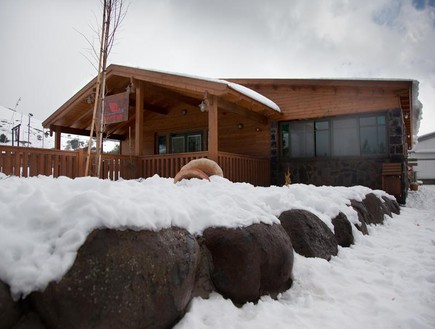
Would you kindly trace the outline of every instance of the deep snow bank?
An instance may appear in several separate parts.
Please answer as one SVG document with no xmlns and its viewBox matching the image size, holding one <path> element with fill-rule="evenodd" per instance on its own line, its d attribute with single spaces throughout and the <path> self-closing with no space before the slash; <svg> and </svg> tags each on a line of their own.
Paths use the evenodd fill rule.
<svg viewBox="0 0 435 329">
<path fill-rule="evenodd" d="M 172 179 L 161 178 L 157 176 L 144 180 L 117 181 L 101 180 L 94 178 L 71 179 L 62 177 L 56 179 L 43 176 L 28 178 L 8 177 L 0 174 L 0 280 L 8 283 L 14 296 L 25 295 L 35 290 L 44 289 L 50 281 L 59 280 L 73 264 L 77 251 L 91 231 L 97 228 L 136 229 L 158 230 L 172 226 L 185 227 L 191 234 L 201 234 L 204 229 L 211 226 L 238 227 L 261 222 L 268 224 L 279 223 L 277 216 L 287 209 L 305 209 L 315 214 L 332 229 L 331 219 L 342 211 L 353 224 L 358 222 L 356 212 L 349 206 L 351 198 L 360 202 L 365 195 L 373 191 L 365 187 L 319 187 L 297 184 L 286 187 L 257 187 L 243 183 L 233 183 L 221 177 L 213 176 L 211 182 L 194 179 L 174 184 Z M 378 196 L 389 196 L 381 191 L 374 191 Z"/>
</svg>

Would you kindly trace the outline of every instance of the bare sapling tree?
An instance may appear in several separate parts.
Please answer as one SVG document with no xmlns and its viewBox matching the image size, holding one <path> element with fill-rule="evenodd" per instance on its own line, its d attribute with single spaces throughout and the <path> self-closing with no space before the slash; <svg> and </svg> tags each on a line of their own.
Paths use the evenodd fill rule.
<svg viewBox="0 0 435 329">
<path fill-rule="evenodd" d="M 104 120 L 104 102 L 106 91 L 106 68 L 109 55 L 114 43 L 116 33 L 122 22 L 125 17 L 127 11 L 122 0 L 102 0 L 103 12 L 102 23 L 100 32 L 96 31 L 99 37 L 99 51 L 97 51 L 93 44 L 89 39 L 85 37 L 88 42 L 91 46 L 94 55 L 97 59 L 98 63 L 97 71 L 98 71 L 96 82 L 92 121 L 90 129 L 90 136 L 88 146 L 88 152 L 85 171 L 85 175 L 88 177 L 91 158 L 91 148 L 93 135 L 96 134 L 96 144 L 95 165 L 96 170 L 95 175 L 99 178 L 101 169 L 101 159 L 103 139 L 103 135 L 105 127 Z"/>
</svg>

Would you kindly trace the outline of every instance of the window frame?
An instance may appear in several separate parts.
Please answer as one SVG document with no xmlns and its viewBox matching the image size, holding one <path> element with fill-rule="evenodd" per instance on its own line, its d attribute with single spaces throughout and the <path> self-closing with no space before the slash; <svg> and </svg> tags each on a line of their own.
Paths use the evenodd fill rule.
<svg viewBox="0 0 435 329">
<path fill-rule="evenodd" d="M 196 130 L 192 131 L 169 132 L 165 133 L 155 133 L 155 154 L 160 155 L 174 154 L 185 153 L 190 153 L 201 152 L 207 149 L 207 141 L 204 140 L 204 136 L 205 132 L 204 130 Z M 188 147 L 189 137 L 199 137 L 200 139 L 199 143 L 200 147 L 200 151 L 188 151 Z M 173 138 L 183 138 L 183 152 L 174 152 L 173 146 L 174 146 L 173 142 Z M 161 141 L 165 140 L 165 144 L 166 152 L 161 154 L 160 149 Z"/>
<path fill-rule="evenodd" d="M 380 112 L 376 113 L 369 113 L 356 115 L 328 117 L 316 119 L 298 120 L 285 121 L 279 122 L 279 144 L 280 148 L 279 155 L 282 160 L 318 159 L 337 158 L 379 158 L 388 156 L 388 125 L 386 112 Z M 304 125 L 308 123 L 313 123 L 314 127 L 314 155 L 310 157 L 303 156 L 295 158 L 292 154 L 290 136 L 290 126 L 294 123 Z M 334 150 L 337 146 L 334 142 L 336 122 L 340 120 L 345 120 L 352 119 L 356 120 L 356 125 L 355 129 L 357 136 L 356 154 L 349 154 L 337 155 Z M 376 129 L 376 152 L 367 153 L 362 150 L 362 137 L 361 130 L 366 127 L 371 127 Z M 326 144 L 329 144 L 325 155 L 320 155 L 320 148 L 318 138 L 318 132 L 326 133 L 328 140 Z M 374 118 L 376 122 L 372 125 L 367 124 L 365 126 L 361 121 L 367 118 Z M 289 142 L 287 155 L 285 153 L 287 147 L 283 145 L 284 139 L 284 133 L 287 133 Z M 317 129 L 317 124 L 328 122 L 326 129 Z M 383 131 L 383 136 L 380 136 L 379 134 L 381 127 Z M 380 118 L 383 118 L 380 123 L 379 120 Z"/>
</svg>

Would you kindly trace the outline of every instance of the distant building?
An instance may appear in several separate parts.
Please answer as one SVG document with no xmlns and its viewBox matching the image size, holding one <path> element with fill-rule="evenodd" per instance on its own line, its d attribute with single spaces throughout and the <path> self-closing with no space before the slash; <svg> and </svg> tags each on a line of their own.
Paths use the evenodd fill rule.
<svg viewBox="0 0 435 329">
<path fill-rule="evenodd" d="M 435 184 L 435 132 L 434 132 L 418 137 L 418 142 L 416 146 L 410 152 L 410 157 L 417 160 L 417 166 L 415 166 L 413 170 L 416 172 L 416 178 L 426 184 Z"/>
</svg>

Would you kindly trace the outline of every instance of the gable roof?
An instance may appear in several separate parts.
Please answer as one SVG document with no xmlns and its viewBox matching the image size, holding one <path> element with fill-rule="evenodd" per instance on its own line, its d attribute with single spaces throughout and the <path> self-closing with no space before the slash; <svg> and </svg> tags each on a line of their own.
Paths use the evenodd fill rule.
<svg viewBox="0 0 435 329">
<path fill-rule="evenodd" d="M 145 107 L 163 112 L 179 103 L 184 103 L 190 106 L 198 106 L 207 94 L 218 96 L 220 100 L 219 103 L 239 107 L 265 117 L 272 117 L 280 113 L 280 109 L 274 102 L 260 94 L 246 87 L 224 80 L 198 77 L 166 72 L 149 70 L 112 64 L 106 69 L 107 94 L 114 94 L 125 91 L 131 83 L 142 83 L 145 87 Z M 87 98 L 95 93 L 96 78 L 94 78 L 44 121 L 42 125 L 46 128 L 62 127 L 63 132 L 84 134 L 90 130 L 93 105 Z M 111 132 L 113 137 L 125 135 L 128 123 Z"/>
</svg>

